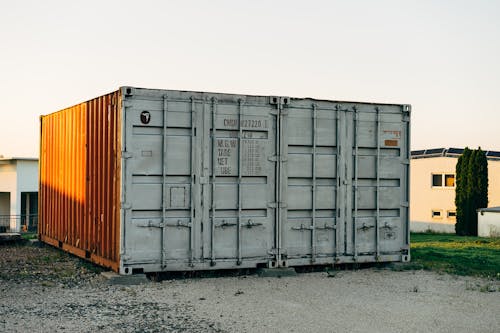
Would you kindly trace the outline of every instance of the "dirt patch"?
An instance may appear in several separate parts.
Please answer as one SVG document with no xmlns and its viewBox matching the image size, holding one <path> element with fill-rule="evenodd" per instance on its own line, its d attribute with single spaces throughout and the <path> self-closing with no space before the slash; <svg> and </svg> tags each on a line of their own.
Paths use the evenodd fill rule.
<svg viewBox="0 0 500 333">
<path fill-rule="evenodd" d="M 13 332 L 42 331 L 95 332 L 312 332 L 471 332 L 497 332 L 500 325 L 500 288 L 499 281 L 434 273 L 421 270 L 395 271 L 390 268 L 367 268 L 356 270 L 339 270 L 323 272 L 300 273 L 296 277 L 264 278 L 253 275 L 236 276 L 232 275 L 203 278 L 177 278 L 135 286 L 110 286 L 101 277 L 98 270 L 79 259 L 49 247 L 41 248 L 25 247 L 0 247 L 0 331 Z"/>
<path fill-rule="evenodd" d="M 12 283 L 22 283 L 43 286 L 50 286 L 55 285 L 69 287 L 90 282 L 99 277 L 100 272 L 103 271 L 101 268 L 64 252 L 49 246 L 38 246 L 9 245 L 0 247 L 0 279 Z"/>
</svg>

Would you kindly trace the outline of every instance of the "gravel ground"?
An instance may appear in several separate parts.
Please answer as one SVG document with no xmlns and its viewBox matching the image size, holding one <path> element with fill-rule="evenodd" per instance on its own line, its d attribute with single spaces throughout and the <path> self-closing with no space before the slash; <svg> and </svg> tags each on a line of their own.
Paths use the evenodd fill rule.
<svg viewBox="0 0 500 333">
<path fill-rule="evenodd" d="M 50 247 L 12 246 L 0 246 L 0 332 L 226 332 L 500 332 L 500 282 L 477 278 L 452 276 L 423 271 L 398 271 L 374 268 L 337 271 L 333 274 L 321 272 L 299 274 L 295 277 L 264 278 L 254 275 L 164 280 L 135 286 L 110 286 L 100 274 L 100 269 Z"/>
</svg>

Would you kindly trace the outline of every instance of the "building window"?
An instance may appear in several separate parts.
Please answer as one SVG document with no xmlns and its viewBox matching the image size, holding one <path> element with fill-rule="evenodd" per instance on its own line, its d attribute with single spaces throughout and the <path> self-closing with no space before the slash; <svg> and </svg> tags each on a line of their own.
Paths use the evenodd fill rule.
<svg viewBox="0 0 500 333">
<path fill-rule="evenodd" d="M 451 219 L 455 219 L 456 217 L 456 211 L 448 211 L 447 213 L 447 217 Z"/>
<path fill-rule="evenodd" d="M 448 187 L 454 187 L 455 185 L 455 175 L 453 174 L 446 174 L 444 175 L 445 181 L 445 186 Z"/>
<path fill-rule="evenodd" d="M 432 210 L 432 218 L 437 219 L 438 219 L 442 218 L 441 211 L 442 210 Z"/>
<path fill-rule="evenodd" d="M 441 187 L 442 185 L 442 175 L 440 174 L 436 174 L 432 175 L 432 186 L 437 186 Z"/>
<path fill-rule="evenodd" d="M 451 188 L 455 187 L 455 175 L 453 174 L 432 174 L 432 187 L 451 187 Z"/>
</svg>

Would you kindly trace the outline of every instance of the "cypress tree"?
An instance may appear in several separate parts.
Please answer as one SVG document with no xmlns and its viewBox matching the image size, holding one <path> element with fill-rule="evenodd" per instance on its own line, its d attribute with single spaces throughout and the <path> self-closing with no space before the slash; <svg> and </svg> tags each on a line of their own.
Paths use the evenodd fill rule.
<svg viewBox="0 0 500 333">
<path fill-rule="evenodd" d="M 472 150 L 469 158 L 466 176 L 467 178 L 467 183 L 465 199 L 466 213 L 465 217 L 466 231 L 466 235 L 473 235 L 474 223 L 478 224 L 477 223 L 477 214 L 475 210 L 477 199 L 477 176 L 476 172 L 477 164 L 477 150 Z"/>
<path fill-rule="evenodd" d="M 466 203 L 467 183 L 467 172 L 471 151 L 466 147 L 464 151 L 457 161 L 456 170 L 456 184 L 455 195 L 456 217 L 456 221 L 455 230 L 457 235 L 464 235 L 467 233 L 466 228 L 466 208 L 465 201 Z"/>
<path fill-rule="evenodd" d="M 456 218 L 455 232 L 459 235 L 477 235 L 477 209 L 487 207 L 488 201 L 488 168 L 486 155 L 480 148 L 477 150 L 472 150 L 465 148 L 464 152 L 459 158 L 456 167 L 456 188 L 455 192 Z"/>
<path fill-rule="evenodd" d="M 474 166 L 474 198 L 473 203 L 474 217 L 471 221 L 470 230 L 470 235 L 477 236 L 478 231 L 477 228 L 477 209 L 487 207 L 488 203 L 488 168 L 487 159 L 485 154 L 480 147 L 476 152 Z"/>
</svg>

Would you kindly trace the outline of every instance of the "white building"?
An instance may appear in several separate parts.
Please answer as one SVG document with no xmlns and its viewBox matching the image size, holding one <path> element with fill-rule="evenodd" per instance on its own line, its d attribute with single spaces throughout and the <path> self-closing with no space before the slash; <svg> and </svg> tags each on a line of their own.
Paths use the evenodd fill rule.
<svg viewBox="0 0 500 333">
<path fill-rule="evenodd" d="M 434 231 L 438 232 L 455 233 L 456 214 L 455 199 L 455 172 L 458 159 L 464 149 L 452 148 L 439 148 L 411 152 L 410 166 L 411 170 L 410 183 L 410 228 L 412 232 Z M 486 151 L 488 162 L 488 174 L 489 180 L 488 197 L 489 201 L 488 206 L 500 206 L 500 152 Z"/>
<path fill-rule="evenodd" d="M 485 237 L 500 237 L 500 207 L 492 207 L 488 208 L 482 208 L 477 210 L 478 214 L 478 236 Z"/>
<path fill-rule="evenodd" d="M 4 232 L 9 230 L 13 232 L 19 232 L 23 228 L 32 228 L 36 227 L 38 218 L 38 159 L 34 158 L 2 158 L 0 160 L 0 232 Z"/>
</svg>

